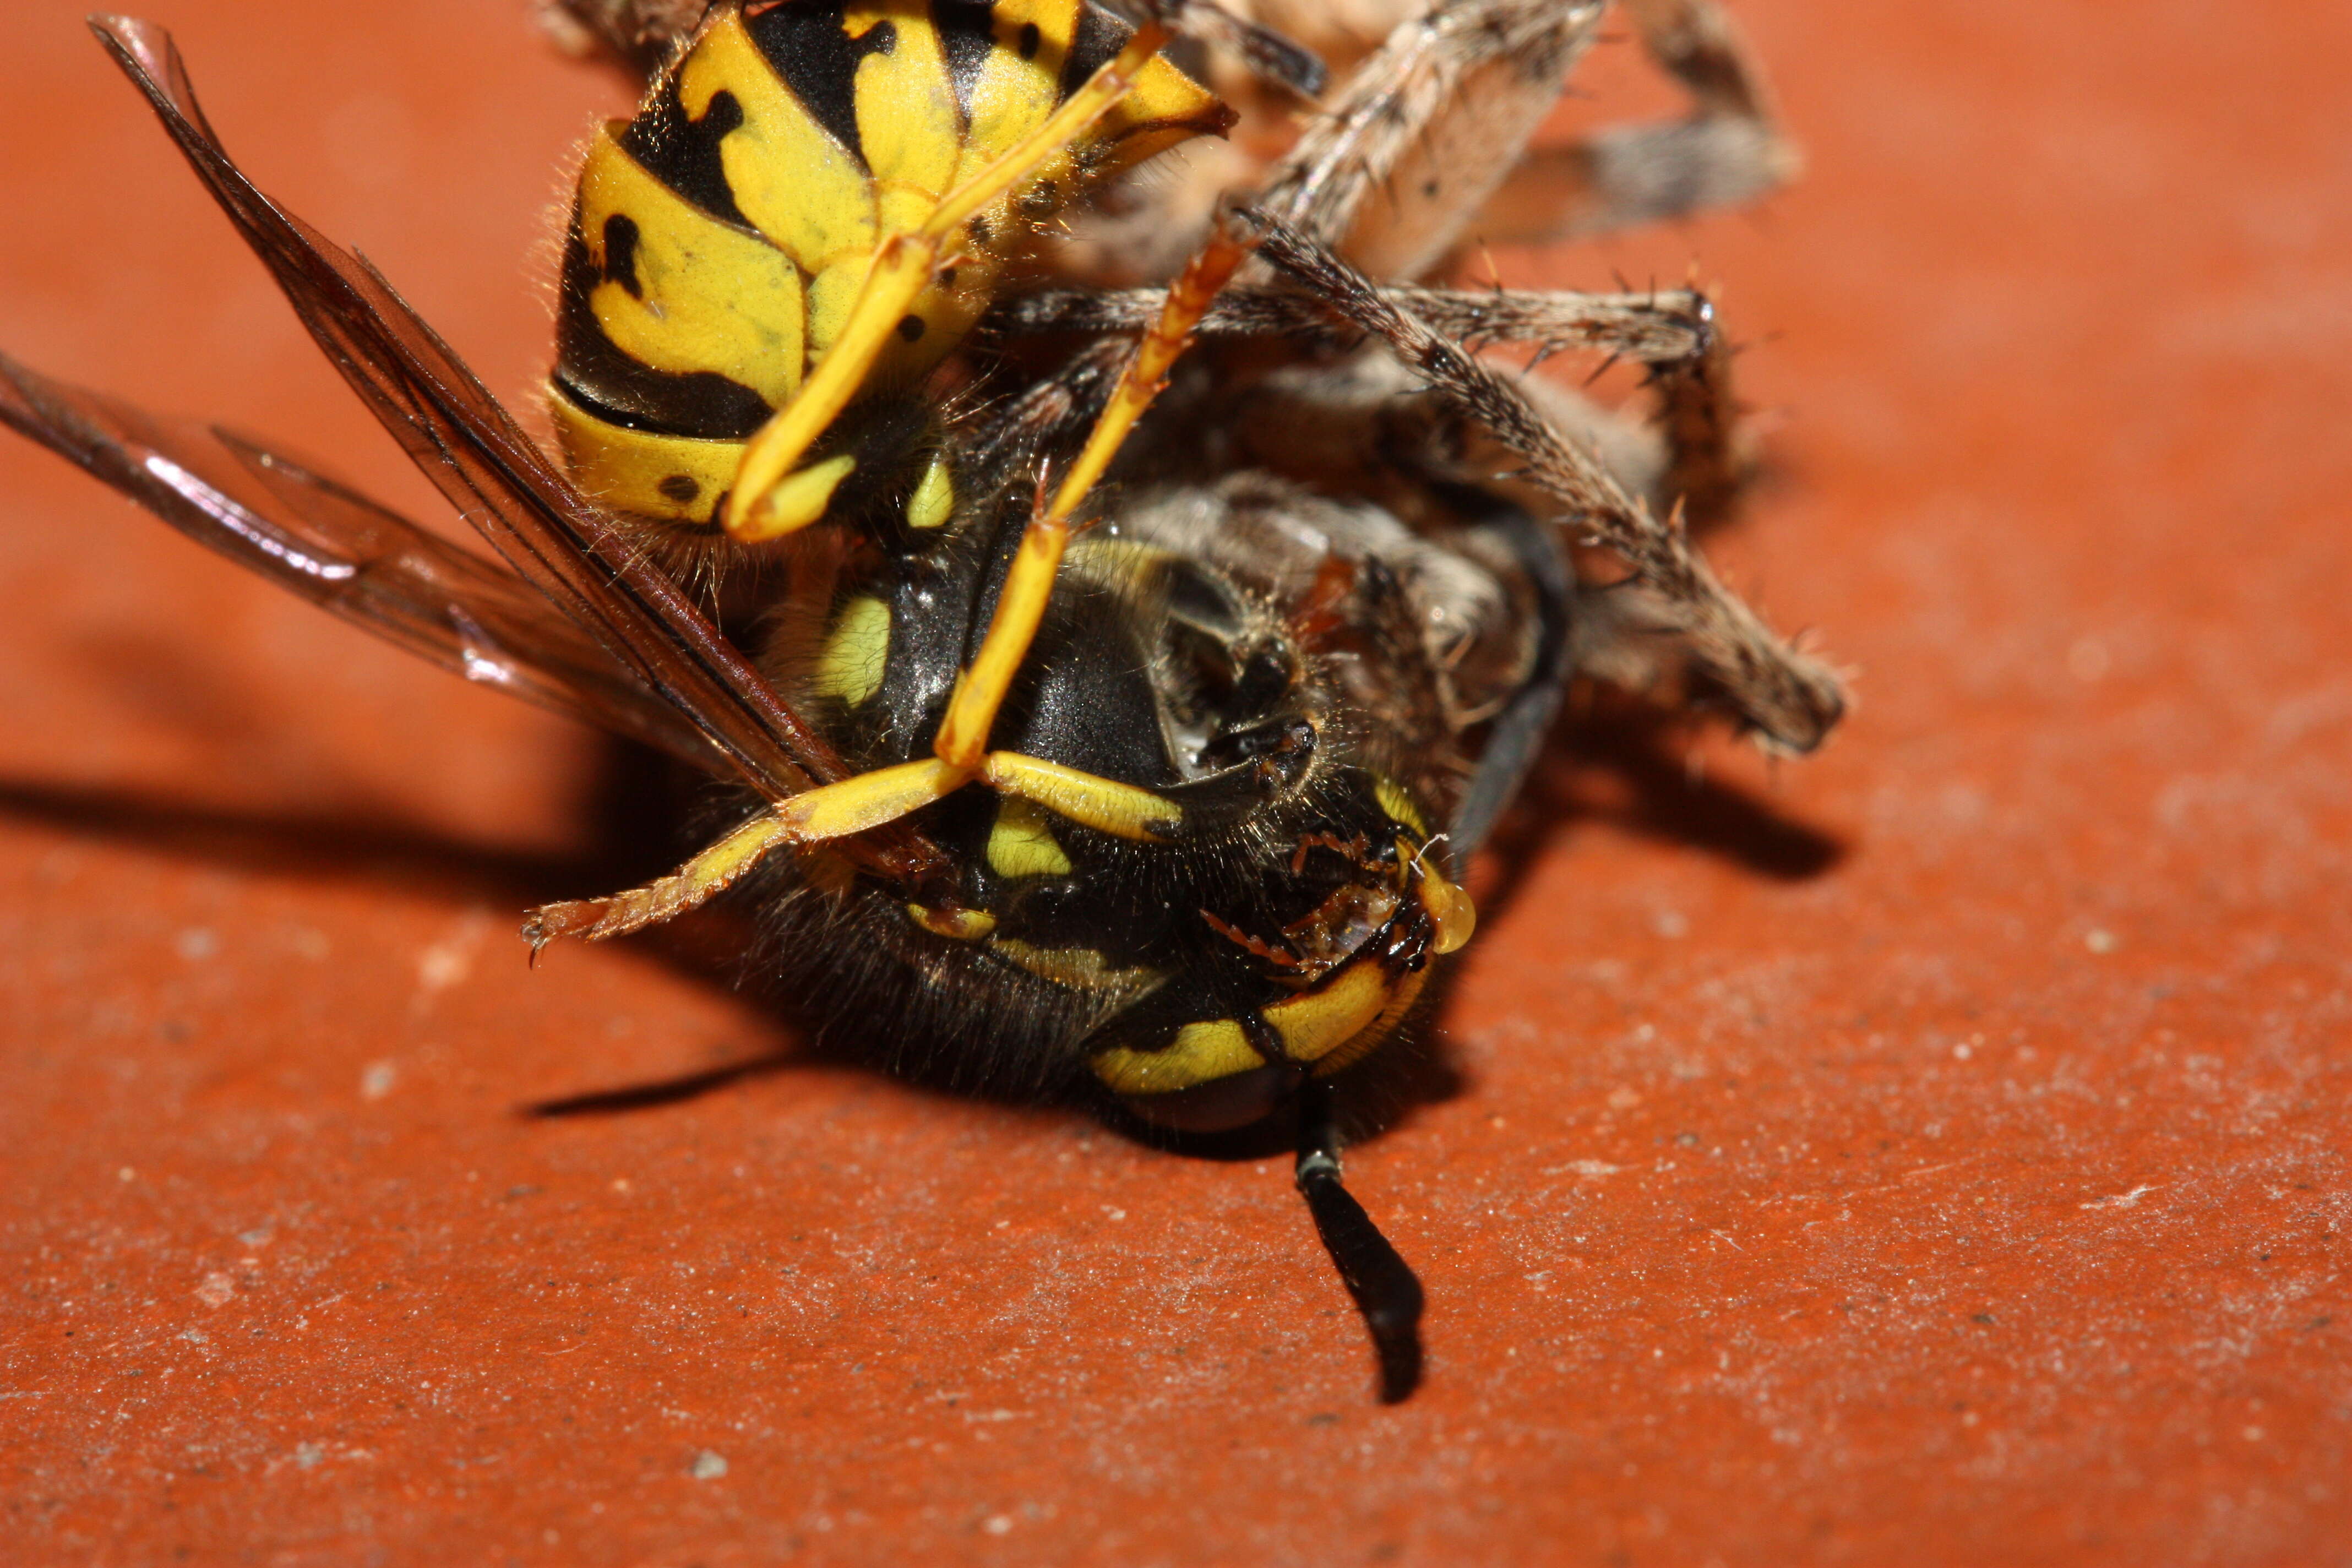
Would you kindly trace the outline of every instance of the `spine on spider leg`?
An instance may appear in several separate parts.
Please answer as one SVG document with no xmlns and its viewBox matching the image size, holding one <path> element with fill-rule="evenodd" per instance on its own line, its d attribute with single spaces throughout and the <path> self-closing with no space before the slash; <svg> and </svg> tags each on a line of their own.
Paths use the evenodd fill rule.
<svg viewBox="0 0 2352 1568">
<path fill-rule="evenodd" d="M 836 339 L 879 247 L 919 226 L 940 203 L 1049 115 L 1118 49 L 1129 31 L 1086 0 L 785 0 L 785 4 L 722 4 L 683 54 L 658 76 L 635 117 L 597 132 L 581 174 L 567 237 L 559 298 L 558 362 L 548 397 L 575 479 L 614 510 L 690 537 L 714 530 L 746 440 L 792 399 Z M 996 275 L 1029 231 L 1075 193 L 1202 132 L 1221 132 L 1229 116 L 1213 96 L 1156 58 L 1119 105 L 965 226 L 963 252 L 941 268 L 898 325 L 896 335 L 861 381 L 861 407 L 915 392 L 987 305 Z M 834 482 L 862 465 L 868 476 L 919 456 L 931 437 L 919 399 L 900 396 L 887 416 L 846 419 L 830 450 Z"/>
<path fill-rule="evenodd" d="M 1694 352 L 1678 358 L 1651 361 L 1647 366 L 1651 391 L 1656 401 L 1655 424 L 1665 444 L 1668 463 L 1660 488 L 1676 501 L 1688 523 L 1702 528 L 1727 516 L 1757 465 L 1754 443 L 1742 424 L 1733 391 L 1733 360 L 1738 351 L 1720 331 L 1710 300 L 1693 292 L 1701 326 Z"/>
</svg>

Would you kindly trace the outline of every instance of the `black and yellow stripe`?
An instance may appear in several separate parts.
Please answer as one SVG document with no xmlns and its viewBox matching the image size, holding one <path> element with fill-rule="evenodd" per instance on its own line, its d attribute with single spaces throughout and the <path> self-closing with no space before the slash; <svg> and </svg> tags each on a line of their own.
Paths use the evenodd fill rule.
<svg viewBox="0 0 2352 1568">
<path fill-rule="evenodd" d="M 748 437 L 792 398 L 838 336 L 877 248 L 892 235 L 912 232 L 953 192 L 1045 121 L 1131 34 L 1087 0 L 741 0 L 723 7 L 653 89 L 635 119 L 600 129 L 583 165 L 561 287 L 558 363 L 550 395 L 559 438 L 582 488 L 616 510 L 677 525 L 709 527 Z M 1002 268 L 1034 228 L 1078 192 L 1195 134 L 1222 132 L 1230 111 L 1165 60 L 1155 60 L 1113 110 L 966 226 L 967 248 L 917 300 L 860 385 L 908 388 L 940 363 L 984 310 Z"/>
</svg>

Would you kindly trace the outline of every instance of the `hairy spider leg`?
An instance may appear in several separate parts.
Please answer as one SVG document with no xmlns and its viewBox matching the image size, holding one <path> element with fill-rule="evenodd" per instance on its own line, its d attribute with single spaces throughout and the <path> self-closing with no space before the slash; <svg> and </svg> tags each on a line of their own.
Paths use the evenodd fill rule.
<svg viewBox="0 0 2352 1568">
<path fill-rule="evenodd" d="M 757 543 L 779 538 L 819 521 L 846 468 L 838 460 L 800 468 L 801 459 L 856 395 L 910 307 L 937 273 L 968 241 L 967 224 L 983 209 L 1013 191 L 1058 151 L 1077 139 L 1119 102 L 1172 33 L 1149 22 L 1045 120 L 955 191 L 950 192 L 919 228 L 892 235 L 879 248 L 839 337 L 788 404 L 754 435 L 742 452 L 722 521 L 727 534 L 740 543 Z"/>
<path fill-rule="evenodd" d="M 1139 841 L 1158 841 L 1181 826 L 1182 808 L 1154 792 L 1020 753 L 985 749 L 988 733 L 1044 618 L 1075 515 L 1160 390 L 1199 322 L 1254 246 L 1223 222 L 1171 289 L 1158 322 L 1142 337 L 1079 456 L 1026 526 L 980 650 L 959 678 L 929 758 L 882 768 L 799 794 L 749 819 L 664 879 L 604 898 L 550 904 L 534 911 L 524 930 L 535 949 L 562 935 L 599 941 L 667 921 L 718 895 L 778 847 L 823 844 L 890 823 L 974 781 L 1099 831 Z"/>
</svg>

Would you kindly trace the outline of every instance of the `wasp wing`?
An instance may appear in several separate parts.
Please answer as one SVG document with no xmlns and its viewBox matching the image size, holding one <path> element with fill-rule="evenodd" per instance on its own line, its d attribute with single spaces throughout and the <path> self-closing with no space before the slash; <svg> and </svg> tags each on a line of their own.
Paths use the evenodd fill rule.
<svg viewBox="0 0 2352 1568">
<path fill-rule="evenodd" d="M 465 678 L 660 748 L 715 773 L 731 772 L 730 760 L 686 716 L 653 693 L 517 575 L 252 440 L 223 428 L 161 420 L 119 400 L 53 381 L 0 354 L 0 421 L 50 447 L 209 548 L 330 611 Z"/>
<path fill-rule="evenodd" d="M 575 489 L 449 349 L 378 273 L 270 201 L 236 168 L 204 117 L 170 34 L 151 23 L 119 16 L 94 18 L 91 27 L 143 93 L 198 176 L 272 273 L 314 340 L 411 458 L 516 571 L 643 685 L 698 727 L 739 776 L 772 800 L 848 774 L 837 752 L 784 706 L 740 652 L 718 633 L 670 579 L 635 551 L 608 517 Z M 842 852 L 870 868 L 902 881 L 919 878 L 939 864 L 938 852 L 910 828 L 897 824 L 842 844 Z"/>
</svg>

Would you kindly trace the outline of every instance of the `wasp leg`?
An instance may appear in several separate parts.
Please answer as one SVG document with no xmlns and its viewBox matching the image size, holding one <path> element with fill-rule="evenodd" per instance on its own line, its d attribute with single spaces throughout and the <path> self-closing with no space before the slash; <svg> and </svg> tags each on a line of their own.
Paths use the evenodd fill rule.
<svg viewBox="0 0 2352 1568">
<path fill-rule="evenodd" d="M 641 887 L 600 899 L 553 903 L 533 911 L 522 932 L 535 951 L 559 936 L 600 940 L 628 933 L 674 918 L 716 897 L 779 847 L 837 839 L 887 823 L 961 786 L 971 776 L 933 758 L 858 775 L 794 795 L 743 823 L 670 874 Z"/>
<path fill-rule="evenodd" d="M 1181 808 L 1151 791 L 1109 780 L 1017 752 L 992 752 L 983 758 L 979 777 L 998 793 L 1024 798 L 1070 820 L 1119 837 L 1143 841 L 1160 839 L 1181 824 Z"/>
<path fill-rule="evenodd" d="M 1193 329 L 1249 252 L 1250 246 L 1223 221 L 1170 291 L 1159 321 L 1141 341 L 1081 454 L 1064 477 L 1052 504 L 1033 513 L 999 595 L 992 624 L 971 667 L 961 674 L 933 745 L 938 756 L 974 772 L 982 765 L 989 731 L 1041 623 L 1068 538 L 1072 515 L 1101 477 L 1117 451 L 1164 384 L 1168 372 L 1191 342 Z"/>
<path fill-rule="evenodd" d="M 722 837 L 676 871 L 646 885 L 601 899 L 556 902 L 532 910 L 521 931 L 534 955 L 551 941 L 566 935 L 593 941 L 625 934 L 667 921 L 697 907 L 730 886 L 785 840 L 782 826 L 772 812 L 763 812 Z"/>
<path fill-rule="evenodd" d="M 1712 0 L 1622 0 L 1653 58 L 1690 93 L 1693 110 L 1681 121 L 1607 128 L 1572 144 L 1529 153 L 1482 208 L 1471 226 L 1479 237 L 1493 243 L 1547 243 L 1752 201 L 1796 176 L 1802 159 L 1778 126 L 1767 84 L 1738 29 Z"/>
<path fill-rule="evenodd" d="M 723 521 L 727 533 L 741 543 L 771 541 L 818 521 L 844 471 L 835 463 L 795 471 L 811 447 L 856 395 L 899 324 L 938 270 L 967 244 L 969 221 L 1016 188 L 1056 152 L 1076 140 L 1125 96 L 1171 34 L 1157 24 L 1148 24 L 1049 116 L 961 186 L 945 195 L 919 228 L 892 235 L 880 247 L 841 332 L 790 402 L 752 437 L 742 454 Z"/>
</svg>

